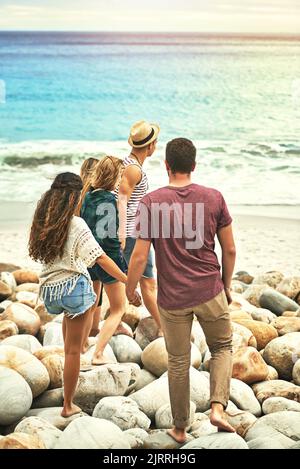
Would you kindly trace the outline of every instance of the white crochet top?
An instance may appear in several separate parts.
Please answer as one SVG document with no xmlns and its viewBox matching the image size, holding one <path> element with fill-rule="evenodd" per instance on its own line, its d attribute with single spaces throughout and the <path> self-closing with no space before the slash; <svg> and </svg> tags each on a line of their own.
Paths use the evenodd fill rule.
<svg viewBox="0 0 300 469">
<path fill-rule="evenodd" d="M 96 261 L 104 252 L 95 239 L 85 221 L 81 217 L 73 216 L 70 223 L 68 236 L 62 257 L 57 256 L 50 264 L 44 264 L 40 276 L 40 294 L 43 298 L 48 289 L 50 292 L 50 298 L 59 298 L 66 284 L 70 281 L 70 287 L 67 292 L 70 293 L 75 286 L 78 279 L 81 275 L 86 276 L 88 280 L 92 283 L 88 272 L 87 267 L 92 267 Z"/>
</svg>

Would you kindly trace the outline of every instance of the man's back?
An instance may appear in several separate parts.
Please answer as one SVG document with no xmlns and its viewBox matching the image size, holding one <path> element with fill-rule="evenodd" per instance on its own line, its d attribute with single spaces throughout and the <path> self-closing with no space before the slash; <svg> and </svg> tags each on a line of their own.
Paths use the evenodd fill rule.
<svg viewBox="0 0 300 469">
<path fill-rule="evenodd" d="M 155 249 L 158 280 L 158 304 L 163 308 L 171 310 L 190 307 L 206 302 L 215 297 L 223 288 L 220 272 L 220 266 L 215 251 L 215 235 L 219 229 L 230 224 L 232 220 L 223 197 L 219 191 L 196 184 L 190 184 L 183 187 L 168 186 L 149 193 L 141 200 L 140 213 L 142 223 L 144 209 L 147 215 L 148 225 L 147 233 L 143 232 L 143 227 L 141 222 L 141 238 L 152 240 Z"/>
</svg>

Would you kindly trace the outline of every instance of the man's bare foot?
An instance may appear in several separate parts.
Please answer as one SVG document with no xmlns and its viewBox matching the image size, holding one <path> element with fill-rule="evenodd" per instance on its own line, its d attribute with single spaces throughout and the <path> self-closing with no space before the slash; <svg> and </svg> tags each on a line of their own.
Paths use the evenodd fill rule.
<svg viewBox="0 0 300 469">
<path fill-rule="evenodd" d="M 122 335 L 127 335 L 132 338 L 133 337 L 133 333 L 126 328 L 122 323 L 120 323 L 113 335 L 115 335 L 113 336 L 124 334 Z"/>
<path fill-rule="evenodd" d="M 94 355 L 92 359 L 92 365 L 102 365 L 115 363 L 111 360 L 106 358 L 101 354 L 97 355 Z"/>
<path fill-rule="evenodd" d="M 174 428 L 167 430 L 167 434 L 173 438 L 177 443 L 182 444 L 187 441 L 187 437 L 185 429 L 179 429 L 175 427 Z"/>
<path fill-rule="evenodd" d="M 82 412 L 82 409 L 74 404 L 73 403 L 70 405 L 64 405 L 63 409 L 61 413 L 61 416 L 66 418 L 78 413 Z"/>
<path fill-rule="evenodd" d="M 218 431 L 222 431 L 226 432 L 235 433 L 235 428 L 230 425 L 227 421 L 225 416 L 224 411 L 222 404 L 217 403 L 213 403 L 212 406 L 212 410 L 210 416 L 210 420 L 211 424 L 217 427 Z"/>
</svg>

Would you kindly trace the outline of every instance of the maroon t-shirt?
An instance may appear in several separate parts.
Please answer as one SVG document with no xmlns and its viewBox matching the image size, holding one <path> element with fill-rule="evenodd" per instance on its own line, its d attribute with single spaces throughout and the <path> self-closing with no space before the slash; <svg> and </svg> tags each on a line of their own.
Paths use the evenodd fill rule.
<svg viewBox="0 0 300 469">
<path fill-rule="evenodd" d="M 208 301 L 215 297 L 224 287 L 221 277 L 218 259 L 214 250 L 215 246 L 215 235 L 220 228 L 231 224 L 232 220 L 222 194 L 217 190 L 196 184 L 190 184 L 184 187 L 176 187 L 168 186 L 154 191 L 148 194 L 141 200 L 137 216 L 137 237 L 142 239 L 151 240 L 155 250 L 158 286 L 158 303 L 162 308 L 171 310 L 192 307 Z"/>
</svg>

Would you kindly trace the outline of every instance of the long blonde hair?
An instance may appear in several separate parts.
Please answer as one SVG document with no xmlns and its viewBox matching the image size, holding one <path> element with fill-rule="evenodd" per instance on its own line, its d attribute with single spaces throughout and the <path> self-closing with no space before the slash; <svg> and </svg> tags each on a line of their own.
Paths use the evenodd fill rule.
<svg viewBox="0 0 300 469">
<path fill-rule="evenodd" d="M 120 174 L 120 172 L 123 167 L 123 161 L 117 157 L 111 156 L 106 156 L 101 159 L 93 169 L 93 173 L 89 180 L 88 179 L 86 183 L 83 188 L 78 206 L 76 213 L 79 215 L 86 194 L 92 189 L 102 189 L 108 191 L 112 191 L 114 190 Z"/>
<path fill-rule="evenodd" d="M 84 186 L 88 181 L 91 177 L 92 177 L 94 169 L 98 163 L 99 161 L 100 160 L 92 157 L 85 159 L 80 169 L 80 176 Z"/>
</svg>

